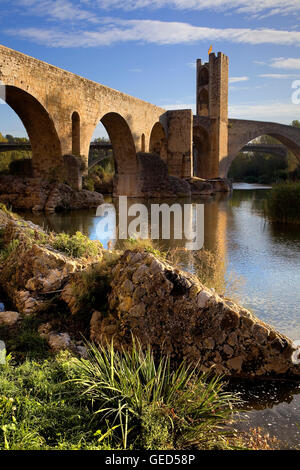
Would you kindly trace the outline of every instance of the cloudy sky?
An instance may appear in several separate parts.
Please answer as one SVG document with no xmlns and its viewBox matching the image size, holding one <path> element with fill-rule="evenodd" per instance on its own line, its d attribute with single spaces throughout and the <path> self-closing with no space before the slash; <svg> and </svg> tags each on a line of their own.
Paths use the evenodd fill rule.
<svg viewBox="0 0 300 470">
<path fill-rule="evenodd" d="M 207 59 L 208 48 L 212 44 L 214 52 L 222 51 L 230 57 L 230 117 L 277 121 L 288 124 L 294 119 L 300 119 L 300 106 L 292 103 L 293 81 L 300 80 L 300 0 L 63 0 L 0 0 L 0 43 L 103 84 L 169 109 L 182 108 L 195 108 L 195 62 L 197 58 Z M 0 131 L 4 134 L 25 135 L 24 128 L 16 115 L 3 103 L 0 107 Z"/>
</svg>

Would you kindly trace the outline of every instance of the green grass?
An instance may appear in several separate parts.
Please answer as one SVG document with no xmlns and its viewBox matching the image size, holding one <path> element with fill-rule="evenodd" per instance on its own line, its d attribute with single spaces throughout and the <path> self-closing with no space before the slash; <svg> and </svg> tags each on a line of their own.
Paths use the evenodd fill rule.
<svg viewBox="0 0 300 470">
<path fill-rule="evenodd" d="M 50 235 L 50 243 L 53 248 L 61 252 L 65 253 L 69 256 L 76 258 L 88 258 L 100 256 L 102 253 L 102 249 L 103 245 L 98 241 L 94 241 L 90 240 L 87 236 L 78 231 L 75 235 L 70 235 L 65 233 L 53 234 Z"/>
<path fill-rule="evenodd" d="M 300 223 L 300 182 L 289 182 L 273 186 L 266 203 L 265 214 L 271 221 L 283 223 L 292 223 L 296 224 Z"/>
<path fill-rule="evenodd" d="M 9 359 L 8 364 L 0 366 L 0 381 L 1 385 L 0 406 L 0 450 L 10 450 L 91 449 L 106 449 L 111 447 L 105 442 L 98 444 L 98 437 L 94 435 L 98 430 L 96 422 L 92 422 L 91 404 L 86 400 L 81 400 L 74 392 L 74 388 L 68 380 L 72 377 L 72 358 L 65 353 L 56 358 L 39 362 L 27 359 L 23 364 L 16 366 Z"/>
<path fill-rule="evenodd" d="M 9 355 L 7 365 L 0 365 L 0 449 L 15 450 L 44 449 L 166 449 L 207 448 L 231 448 L 230 440 L 224 426 L 233 415 L 232 407 L 238 400 L 234 395 L 224 392 L 221 380 L 200 373 L 184 364 L 173 371 L 168 357 L 155 361 L 150 349 L 144 353 L 136 342 L 131 352 L 116 353 L 111 345 L 97 350 L 94 345 L 89 345 L 89 359 L 78 359 L 66 352 L 42 361 L 28 359 L 17 366 Z"/>
</svg>

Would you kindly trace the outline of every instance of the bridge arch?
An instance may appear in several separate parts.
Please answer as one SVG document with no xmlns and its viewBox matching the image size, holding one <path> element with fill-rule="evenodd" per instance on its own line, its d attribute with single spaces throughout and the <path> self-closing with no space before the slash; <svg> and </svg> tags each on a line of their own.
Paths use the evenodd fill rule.
<svg viewBox="0 0 300 470">
<path fill-rule="evenodd" d="M 268 135 L 276 139 L 284 145 L 289 150 L 294 153 L 300 164 L 300 129 L 287 125 L 269 122 L 238 120 L 231 119 L 229 122 L 229 139 L 228 156 L 222 159 L 219 166 L 219 176 L 226 177 L 233 161 L 244 146 L 251 141 L 263 135 Z"/>
<path fill-rule="evenodd" d="M 160 122 L 156 122 L 153 127 L 151 131 L 150 138 L 149 149 L 150 153 L 156 153 L 165 161 L 167 161 L 167 140 L 164 128 Z"/>
<path fill-rule="evenodd" d="M 55 173 L 55 169 L 63 165 L 61 144 L 53 120 L 48 112 L 38 99 L 28 92 L 15 86 L 10 85 L 6 85 L 5 101 L 15 112 L 21 120 L 27 132 L 31 144 L 32 152 L 32 163 L 34 176 L 47 176 Z"/>
<path fill-rule="evenodd" d="M 138 180 L 137 176 L 138 170 L 135 144 L 131 130 L 125 118 L 120 114 L 116 112 L 108 112 L 101 117 L 100 122 L 102 123 L 106 130 L 112 145 L 115 166 L 114 187 L 114 195 L 122 195 L 133 196 L 138 194 Z"/>
</svg>

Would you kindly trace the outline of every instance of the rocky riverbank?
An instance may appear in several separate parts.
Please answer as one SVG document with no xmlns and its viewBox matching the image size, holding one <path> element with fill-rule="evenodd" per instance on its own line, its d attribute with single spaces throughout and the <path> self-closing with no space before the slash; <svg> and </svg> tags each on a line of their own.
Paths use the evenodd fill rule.
<svg viewBox="0 0 300 470">
<path fill-rule="evenodd" d="M 16 309 L 10 320 L 16 326 L 30 316 L 41 320 L 38 327 L 39 334 L 47 340 L 52 349 L 68 348 L 78 351 L 78 328 L 71 325 L 80 318 L 87 327 L 83 333 L 99 344 L 105 344 L 113 338 L 116 349 L 130 348 L 133 336 L 138 338 L 143 346 L 151 345 L 155 353 L 169 354 L 176 363 L 184 359 L 205 371 L 212 369 L 218 374 L 241 377 L 261 377 L 300 378 L 300 367 L 292 363 L 292 355 L 296 353 L 292 341 L 269 325 L 261 321 L 245 308 L 207 288 L 194 276 L 180 270 L 156 254 L 141 250 L 128 250 L 123 253 L 109 252 L 98 247 L 97 255 L 74 258 L 54 248 L 51 237 L 38 227 L 0 209 L 1 245 L 0 280 L 3 289 Z M 58 322 L 58 311 L 64 312 L 64 322 Z M 3 316 L 2 323 L 8 321 Z"/>
<path fill-rule="evenodd" d="M 103 196 L 99 193 L 86 190 L 75 190 L 68 185 L 63 183 L 52 182 L 38 178 L 25 178 L 9 175 L 0 175 L 0 202 L 16 210 L 27 211 L 44 211 L 50 213 L 57 210 L 74 209 L 83 209 L 96 207 L 103 202 Z"/>
</svg>

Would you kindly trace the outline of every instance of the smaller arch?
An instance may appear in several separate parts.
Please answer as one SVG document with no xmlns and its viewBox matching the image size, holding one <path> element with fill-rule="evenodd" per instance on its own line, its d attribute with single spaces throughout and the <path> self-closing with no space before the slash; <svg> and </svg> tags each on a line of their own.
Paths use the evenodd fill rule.
<svg viewBox="0 0 300 470">
<path fill-rule="evenodd" d="M 209 81 L 209 73 L 207 68 L 206 67 L 202 67 L 200 70 L 198 80 L 198 85 L 200 86 L 204 86 L 208 85 Z"/>
<path fill-rule="evenodd" d="M 146 147 L 145 142 L 145 134 L 143 133 L 141 137 L 141 151 L 144 152 L 145 152 Z"/>
<path fill-rule="evenodd" d="M 201 90 L 199 94 L 198 105 L 198 114 L 204 116 L 208 116 L 209 112 L 209 96 L 208 92 L 205 88 Z"/>
<path fill-rule="evenodd" d="M 162 159 L 166 161 L 167 159 L 167 140 L 164 128 L 160 122 L 156 122 L 153 127 L 150 136 L 150 140 L 149 149 L 151 153 L 157 153 Z"/>
<path fill-rule="evenodd" d="M 76 156 L 80 156 L 80 117 L 78 112 L 74 111 L 72 115 L 72 154 Z"/>
</svg>

